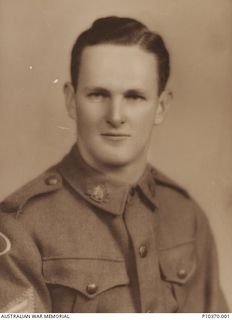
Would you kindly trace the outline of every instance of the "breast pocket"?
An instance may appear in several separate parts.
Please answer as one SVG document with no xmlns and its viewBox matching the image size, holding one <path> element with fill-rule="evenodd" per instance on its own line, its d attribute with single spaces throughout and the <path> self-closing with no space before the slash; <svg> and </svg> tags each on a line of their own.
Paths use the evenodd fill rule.
<svg viewBox="0 0 232 320">
<path fill-rule="evenodd" d="M 194 242 L 191 242 L 186 244 L 182 244 L 172 248 L 167 249 L 163 249 L 159 251 L 159 259 L 161 275 L 164 285 L 167 304 L 167 309 L 169 309 L 172 300 L 172 307 L 176 311 L 180 310 L 184 302 L 192 281 L 194 281 L 194 276 L 196 269 L 196 254 Z M 175 301 L 176 305 L 174 308 L 174 302 Z M 168 310 L 170 312 L 174 312 L 172 311 Z"/>
<path fill-rule="evenodd" d="M 75 258 L 71 259 L 67 258 L 55 259 L 50 259 L 48 258 L 43 260 L 43 276 L 49 288 L 52 298 L 53 312 L 96 312 L 97 310 L 99 297 L 104 293 L 116 287 L 125 286 L 129 284 L 129 279 L 126 271 L 126 267 L 123 260 L 95 259 L 91 259 Z"/>
</svg>

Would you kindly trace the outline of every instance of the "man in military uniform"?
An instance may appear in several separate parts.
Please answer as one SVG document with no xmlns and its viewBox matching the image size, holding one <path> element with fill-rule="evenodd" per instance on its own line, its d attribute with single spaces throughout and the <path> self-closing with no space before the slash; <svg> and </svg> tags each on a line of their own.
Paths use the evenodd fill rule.
<svg viewBox="0 0 232 320">
<path fill-rule="evenodd" d="M 64 86 L 67 110 L 77 124 L 77 142 L 62 161 L 3 201 L 1 205 L 0 222 L 0 312 L 226 312 L 227 308 L 219 283 L 217 259 L 213 238 L 206 218 L 199 207 L 184 190 L 147 163 L 147 153 L 153 128 L 163 121 L 171 96 L 166 86 L 169 75 L 169 54 L 161 37 L 136 20 L 126 18 L 108 17 L 95 21 L 91 27 L 80 35 L 72 49 L 71 70 L 72 81 Z"/>
</svg>

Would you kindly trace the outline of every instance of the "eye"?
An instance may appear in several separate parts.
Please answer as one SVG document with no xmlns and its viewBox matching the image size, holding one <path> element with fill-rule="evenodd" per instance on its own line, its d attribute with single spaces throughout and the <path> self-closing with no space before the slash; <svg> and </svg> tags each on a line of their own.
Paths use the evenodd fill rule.
<svg viewBox="0 0 232 320">
<path fill-rule="evenodd" d="M 126 94 L 125 97 L 125 98 L 130 100 L 133 101 L 139 101 L 146 100 L 146 99 L 143 95 L 134 93 L 128 93 L 130 94 Z"/>
<path fill-rule="evenodd" d="M 98 100 L 107 98 L 109 96 L 106 92 L 100 91 L 94 91 L 87 93 L 87 97 L 89 97 L 89 98 Z"/>
</svg>

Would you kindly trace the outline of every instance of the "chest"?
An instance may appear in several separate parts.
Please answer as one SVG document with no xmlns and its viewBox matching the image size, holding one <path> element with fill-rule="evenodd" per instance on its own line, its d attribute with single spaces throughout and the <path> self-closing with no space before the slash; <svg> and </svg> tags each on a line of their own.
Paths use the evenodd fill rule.
<svg viewBox="0 0 232 320">
<path fill-rule="evenodd" d="M 141 311 L 164 312 L 174 312 L 178 307 L 176 299 L 173 294 L 172 282 L 181 284 L 192 271 L 192 263 L 189 248 L 181 245 L 181 249 L 161 250 L 159 242 L 160 226 L 159 214 L 139 197 L 133 196 L 128 199 L 123 215 L 113 215 L 86 203 L 78 203 L 78 207 L 72 206 L 71 209 L 60 207 L 53 224 L 49 224 L 44 217 L 40 219 L 40 226 L 38 235 L 42 256 L 42 272 L 51 295 L 54 312 L 137 312 Z M 186 274 L 183 278 L 183 267 Z M 178 275 L 182 269 L 182 276 Z"/>
</svg>

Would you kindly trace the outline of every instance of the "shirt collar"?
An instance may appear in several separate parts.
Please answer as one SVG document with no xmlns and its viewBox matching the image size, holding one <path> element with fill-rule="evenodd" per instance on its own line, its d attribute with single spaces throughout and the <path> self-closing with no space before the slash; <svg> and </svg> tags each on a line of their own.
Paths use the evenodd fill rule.
<svg viewBox="0 0 232 320">
<path fill-rule="evenodd" d="M 157 201 L 155 198 L 155 189 L 154 168 L 149 164 L 147 164 L 145 171 L 135 186 L 122 182 L 117 181 L 106 175 L 105 175 L 89 166 L 82 158 L 76 145 L 74 145 L 71 150 L 56 167 L 66 181 L 70 184 L 73 189 L 84 198 L 93 205 L 113 214 L 118 215 L 122 214 L 124 211 L 128 196 L 129 193 L 132 188 L 136 189 L 140 189 L 145 196 L 153 206 L 157 207 Z"/>
</svg>

